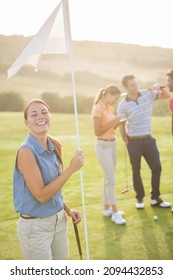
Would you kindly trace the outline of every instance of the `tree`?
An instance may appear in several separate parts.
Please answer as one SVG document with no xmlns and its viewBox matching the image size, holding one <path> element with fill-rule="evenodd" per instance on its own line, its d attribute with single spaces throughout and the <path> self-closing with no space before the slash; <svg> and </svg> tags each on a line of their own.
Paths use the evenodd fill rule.
<svg viewBox="0 0 173 280">
<path fill-rule="evenodd" d="M 1 93 L 0 96 L 0 111 L 5 111 L 18 112 L 23 110 L 24 106 L 24 100 L 20 94 L 11 92 L 6 92 L 8 93 Z"/>
</svg>

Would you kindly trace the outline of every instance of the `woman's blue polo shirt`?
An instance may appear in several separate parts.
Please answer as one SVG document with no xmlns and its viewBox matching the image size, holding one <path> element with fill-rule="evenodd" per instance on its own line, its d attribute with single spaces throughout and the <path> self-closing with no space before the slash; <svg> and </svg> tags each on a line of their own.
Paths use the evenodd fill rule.
<svg viewBox="0 0 173 280">
<path fill-rule="evenodd" d="M 22 213 L 22 214 L 40 218 L 49 216 L 55 214 L 63 208 L 63 199 L 61 190 L 48 201 L 44 203 L 40 203 L 32 194 L 29 189 L 21 172 L 17 167 L 17 156 L 16 161 L 14 169 L 13 180 L 13 194 L 14 204 L 16 211 Z M 61 174 L 62 170 L 62 166 L 58 158 L 53 145 L 48 138 L 48 150 L 45 149 L 32 134 L 29 134 L 25 142 L 21 145 L 19 149 L 22 147 L 27 147 L 33 154 L 40 169 L 43 179 L 45 185 L 49 184 L 52 181 L 59 175 Z"/>
</svg>

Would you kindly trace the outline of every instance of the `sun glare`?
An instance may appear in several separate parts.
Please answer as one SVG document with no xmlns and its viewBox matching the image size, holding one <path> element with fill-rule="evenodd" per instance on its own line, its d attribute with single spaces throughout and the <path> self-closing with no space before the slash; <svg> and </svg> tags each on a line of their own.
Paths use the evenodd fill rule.
<svg viewBox="0 0 173 280">
<path fill-rule="evenodd" d="M 173 37 L 170 32 L 170 28 L 172 25 L 172 10 L 168 8 L 172 6 L 172 0 L 120 0 L 69 0 L 70 16 L 71 21 L 72 39 L 75 40 L 83 40 L 119 42 L 143 45 L 150 45 L 173 48 Z M 0 34 L 7 35 L 12 35 L 14 34 L 28 36 L 36 34 L 40 27 L 61 0 L 44 1 L 40 0 L 29 0 L 25 1 L 21 0 L 7 0 L 0 2 Z"/>
</svg>

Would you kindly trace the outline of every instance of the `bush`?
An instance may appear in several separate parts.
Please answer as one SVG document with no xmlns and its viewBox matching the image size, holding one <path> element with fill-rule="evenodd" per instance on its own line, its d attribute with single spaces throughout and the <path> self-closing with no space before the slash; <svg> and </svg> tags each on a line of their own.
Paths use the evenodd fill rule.
<svg viewBox="0 0 173 280">
<path fill-rule="evenodd" d="M 170 113 L 169 100 L 167 99 L 163 100 L 158 100 L 154 103 L 153 114 L 155 116 L 166 116 L 170 115 Z"/>
<path fill-rule="evenodd" d="M 0 111 L 4 111 L 17 112 L 22 111 L 24 107 L 24 100 L 20 94 L 11 92 L 6 92 L 8 93 L 1 93 L 0 96 Z"/>
<path fill-rule="evenodd" d="M 60 97 L 58 93 L 44 92 L 46 93 L 42 93 L 41 98 L 47 103 L 50 108 L 51 112 L 56 113 L 74 113 L 74 109 L 73 96 L 64 96 Z M 0 111 L 18 112 L 23 111 L 25 104 L 23 97 L 20 94 L 12 92 L 9 92 L 5 93 L 1 93 L 0 96 Z M 91 114 L 92 107 L 93 103 L 93 97 L 89 97 L 80 95 L 77 95 L 76 100 L 77 98 L 77 109 L 78 113 L 83 114 Z M 153 115 L 156 116 L 166 116 L 170 115 L 169 100 L 158 100 L 154 105 L 153 111 Z M 115 112 L 117 112 L 117 107 L 118 103 L 114 106 Z"/>
<path fill-rule="evenodd" d="M 59 110 L 61 106 L 59 101 L 60 97 L 59 99 L 59 95 L 58 93 L 54 93 L 44 92 L 46 93 L 42 93 L 41 98 L 42 99 L 47 103 L 50 108 L 51 112 L 58 112 L 58 110 Z"/>
<path fill-rule="evenodd" d="M 41 95 L 41 98 L 49 105 L 51 112 L 62 113 L 74 113 L 74 107 L 73 98 L 72 96 L 68 96 L 58 97 L 60 96 L 56 93 L 50 93 L 46 92 Z M 93 98 L 85 97 L 86 96 L 77 95 L 77 107 L 78 113 L 89 113 L 90 115 L 93 102 Z"/>
</svg>

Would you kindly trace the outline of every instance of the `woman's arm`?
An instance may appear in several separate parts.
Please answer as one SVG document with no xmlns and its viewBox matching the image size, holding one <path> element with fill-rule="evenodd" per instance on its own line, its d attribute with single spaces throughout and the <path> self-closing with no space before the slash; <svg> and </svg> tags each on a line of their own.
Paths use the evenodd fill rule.
<svg viewBox="0 0 173 280">
<path fill-rule="evenodd" d="M 80 212 L 79 212 L 75 210 L 70 209 L 68 205 L 64 202 L 64 209 L 67 214 L 67 215 L 71 217 L 73 221 L 73 223 L 78 224 L 81 220 Z"/>
<path fill-rule="evenodd" d="M 96 136 L 99 136 L 106 132 L 109 128 L 114 127 L 115 130 L 119 125 L 120 123 L 120 119 L 119 117 L 115 117 L 115 119 L 107 124 L 103 126 L 101 124 L 101 118 L 97 117 L 95 117 L 93 118 L 94 126 L 94 131 Z"/>
<path fill-rule="evenodd" d="M 22 147 L 19 151 L 17 160 L 17 164 L 18 168 L 23 175 L 27 185 L 32 194 L 40 203 L 44 203 L 46 202 L 54 196 L 63 186 L 72 174 L 78 170 L 84 165 L 84 161 L 85 161 L 83 153 L 81 151 L 77 151 L 73 157 L 68 167 L 64 170 L 60 176 L 59 176 L 54 180 L 48 184 L 44 185 L 43 179 L 38 165 L 34 156 L 31 151 L 27 148 L 26 147 Z"/>
</svg>

